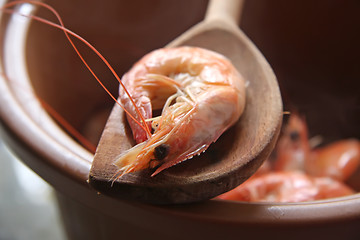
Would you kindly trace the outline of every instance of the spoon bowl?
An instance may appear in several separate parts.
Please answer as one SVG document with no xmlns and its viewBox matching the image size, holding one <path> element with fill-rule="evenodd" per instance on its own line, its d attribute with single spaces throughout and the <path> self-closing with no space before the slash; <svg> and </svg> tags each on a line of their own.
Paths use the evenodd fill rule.
<svg viewBox="0 0 360 240">
<path fill-rule="evenodd" d="M 222 54 L 231 60 L 233 64 L 247 81 L 247 93 L 245 110 L 239 121 L 219 138 L 217 142 L 211 145 L 206 152 L 180 164 L 172 167 L 151 178 L 152 169 L 127 174 L 113 182 L 114 174 L 118 171 L 117 167 L 113 164 L 115 157 L 133 146 L 134 142 L 124 113 L 118 105 L 114 107 L 105 128 L 97 149 L 89 176 L 89 182 L 97 191 L 119 198 L 135 200 L 157 204 L 165 204 L 195 202 L 212 198 L 237 186 L 250 177 L 270 154 L 275 144 L 280 128 L 282 120 L 282 103 L 279 88 L 274 74 L 266 60 L 252 43 L 237 26 L 237 21 L 241 7 L 241 1 L 235 0 L 228 0 L 224 1 L 212 0 L 209 4 L 205 20 L 195 26 L 170 43 L 167 47 L 181 46 L 185 45 L 206 48 Z"/>
</svg>

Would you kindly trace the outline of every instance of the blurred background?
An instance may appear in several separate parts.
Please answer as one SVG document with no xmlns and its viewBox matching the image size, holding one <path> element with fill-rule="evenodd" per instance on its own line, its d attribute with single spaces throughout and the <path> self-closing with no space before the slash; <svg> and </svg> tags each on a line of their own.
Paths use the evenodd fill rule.
<svg viewBox="0 0 360 240">
<path fill-rule="evenodd" d="M 273 1 L 260 0 L 245 2 L 241 27 L 246 34 L 252 39 L 270 63 L 278 79 L 285 105 L 285 110 L 297 110 L 306 117 L 311 135 L 321 135 L 326 143 L 342 138 L 356 137 L 360 139 L 360 129 L 359 125 L 360 119 L 360 34 L 360 1 L 354 0 L 344 0 L 295 1 L 277 0 Z"/>
</svg>

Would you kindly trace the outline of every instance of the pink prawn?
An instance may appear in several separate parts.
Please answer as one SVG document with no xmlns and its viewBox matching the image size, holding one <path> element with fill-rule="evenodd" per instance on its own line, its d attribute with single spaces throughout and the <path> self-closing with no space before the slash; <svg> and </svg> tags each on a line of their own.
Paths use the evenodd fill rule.
<svg viewBox="0 0 360 240">
<path fill-rule="evenodd" d="M 275 158 L 271 164 L 272 161 L 267 160 L 257 173 L 250 178 L 244 183 L 236 188 L 218 197 L 219 199 L 255 202 L 300 202 L 324 199 L 349 195 L 356 192 L 344 183 L 360 166 L 360 145 L 359 141 L 355 139 L 341 140 L 326 146 L 314 149 L 312 148 L 308 138 L 307 126 L 305 120 L 296 113 L 292 113 L 290 117 L 288 123 L 285 127 L 282 135 L 279 140 L 275 150 Z"/>
<path fill-rule="evenodd" d="M 159 166 L 152 176 L 156 175 L 163 170 L 199 154 L 207 149 L 210 144 L 218 139 L 220 135 L 235 123 L 243 112 L 245 104 L 245 81 L 229 60 L 217 53 L 196 47 L 161 48 L 148 54 L 135 64 L 130 71 L 123 76 L 122 81 L 131 94 L 135 102 L 134 106 L 130 101 L 130 97 L 123 94 L 124 88 L 119 89 L 122 103 L 131 114 L 135 113 L 136 106 L 155 131 L 148 139 L 146 134 L 133 119 L 128 119 L 136 140 L 138 144 L 119 157 L 115 163 L 123 174 L 153 167 Z M 161 115 L 152 117 L 153 110 L 162 110 Z"/>
</svg>

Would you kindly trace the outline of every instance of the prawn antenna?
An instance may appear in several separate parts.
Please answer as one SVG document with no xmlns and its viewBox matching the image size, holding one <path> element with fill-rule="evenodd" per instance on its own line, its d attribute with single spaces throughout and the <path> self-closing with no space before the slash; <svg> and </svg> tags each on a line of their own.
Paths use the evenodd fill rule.
<svg viewBox="0 0 360 240">
<path fill-rule="evenodd" d="M 2 11 L 6 13 L 13 14 L 17 14 L 26 17 L 30 18 L 48 25 L 59 29 L 63 31 L 66 37 L 73 48 L 83 63 L 101 86 L 107 93 L 126 113 L 128 115 L 146 132 L 148 137 L 150 137 L 151 133 L 149 128 L 143 116 L 140 112 L 133 99 L 128 91 L 122 82 L 120 78 L 113 68 L 103 55 L 91 44 L 81 36 L 66 28 L 65 27 L 61 17 L 57 11 L 52 7 L 46 3 L 30 0 L 16 0 L 9 3 L 4 4 L 0 9 Z M 141 120 L 141 124 L 129 111 L 127 111 L 124 107 L 111 93 L 97 76 L 77 48 L 71 39 L 70 35 L 76 38 L 82 42 L 94 52 L 104 63 L 112 73 L 122 87 L 134 106 L 138 115 Z M 8 8 L 24 3 L 41 6 L 49 10 L 55 15 L 58 20 L 60 24 L 55 23 L 43 18 L 37 16 L 24 14 Z"/>
</svg>

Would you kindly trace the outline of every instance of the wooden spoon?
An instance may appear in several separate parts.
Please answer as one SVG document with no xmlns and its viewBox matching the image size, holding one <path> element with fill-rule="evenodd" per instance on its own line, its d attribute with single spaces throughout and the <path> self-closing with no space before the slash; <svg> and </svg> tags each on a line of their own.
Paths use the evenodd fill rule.
<svg viewBox="0 0 360 240">
<path fill-rule="evenodd" d="M 203 47 L 220 53 L 228 57 L 248 82 L 246 105 L 244 113 L 238 122 L 218 139 L 216 143 L 212 144 L 206 152 L 201 155 L 165 170 L 154 177 L 150 176 L 154 169 L 127 174 L 112 183 L 113 177 L 118 170 L 113 164 L 116 156 L 134 145 L 131 132 L 126 121 L 125 115 L 119 106 L 115 105 L 107 123 L 96 152 L 89 177 L 89 183 L 99 192 L 123 199 L 139 200 L 145 202 L 157 204 L 164 204 L 194 202 L 212 198 L 237 186 L 250 177 L 268 156 L 274 147 L 282 121 L 282 103 L 277 81 L 269 65 L 261 54 L 251 42 L 238 28 L 237 21 L 240 15 L 241 1 L 235 0 L 212 0 L 209 5 L 206 16 L 204 21 L 196 25 L 169 44 L 169 47 L 184 45 Z"/>
</svg>

